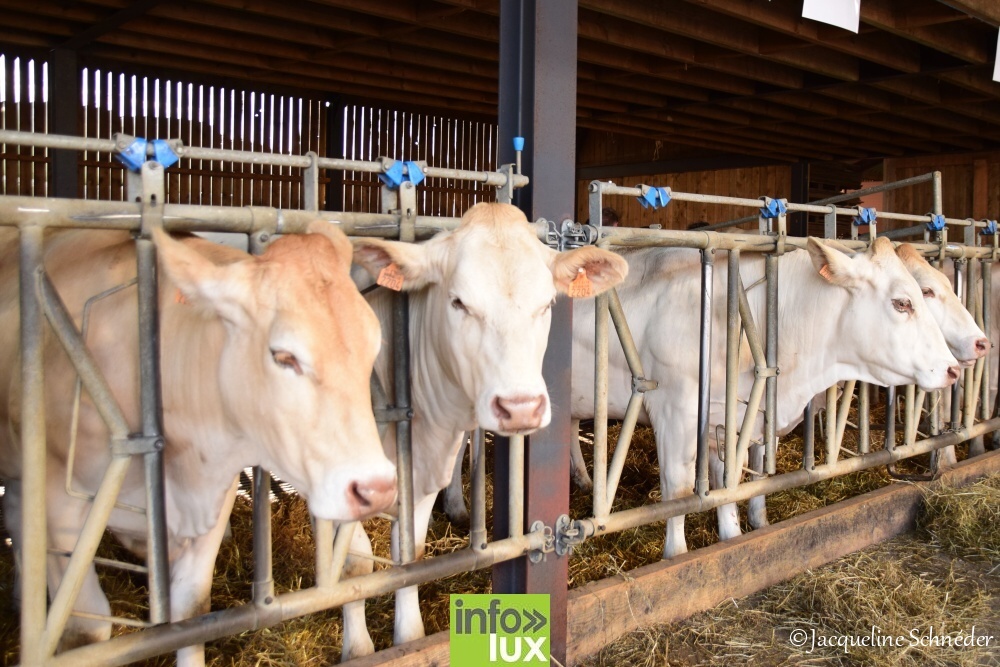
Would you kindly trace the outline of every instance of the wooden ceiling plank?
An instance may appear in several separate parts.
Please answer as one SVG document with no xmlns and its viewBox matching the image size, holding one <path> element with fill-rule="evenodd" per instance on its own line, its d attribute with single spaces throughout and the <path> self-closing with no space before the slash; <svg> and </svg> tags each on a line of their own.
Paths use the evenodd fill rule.
<svg viewBox="0 0 1000 667">
<path fill-rule="evenodd" d="M 126 7 L 97 23 L 75 34 L 68 40 L 59 44 L 57 48 L 68 50 L 77 50 L 95 41 L 101 37 L 117 29 L 142 16 L 166 0 L 136 0 Z"/>
<path fill-rule="evenodd" d="M 996 27 L 1000 26 L 1000 5 L 994 0 L 939 0 L 939 3 L 980 20 L 992 26 Z"/>
<path fill-rule="evenodd" d="M 814 43 L 820 43 L 829 48 L 851 56 L 864 59 L 905 72 L 920 72 L 919 50 L 910 42 L 890 35 L 880 35 L 875 38 L 863 38 L 839 29 L 833 38 L 822 34 L 820 24 L 802 19 L 798 11 L 789 11 L 789 3 L 769 2 L 765 3 L 752 0 L 686 0 L 691 4 L 774 31 Z M 762 38 L 760 48 L 766 53 L 768 39 Z"/>
<path fill-rule="evenodd" d="M 908 26 L 900 19 L 901 13 L 891 0 L 865 0 L 861 7 L 861 19 L 867 24 L 913 41 L 927 47 L 973 64 L 984 64 L 992 61 L 995 53 L 995 35 L 991 46 L 988 40 L 984 39 L 984 34 L 969 22 L 954 23 L 929 26 Z"/>
</svg>

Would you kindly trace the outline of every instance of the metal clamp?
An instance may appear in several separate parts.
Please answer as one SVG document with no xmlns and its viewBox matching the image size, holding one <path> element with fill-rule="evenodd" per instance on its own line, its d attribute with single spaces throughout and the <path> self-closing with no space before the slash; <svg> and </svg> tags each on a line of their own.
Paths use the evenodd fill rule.
<svg viewBox="0 0 1000 667">
<path fill-rule="evenodd" d="M 945 216 L 941 214 L 928 213 L 929 221 L 926 226 L 927 230 L 933 232 L 940 232 L 944 231 L 947 225 Z"/>
<path fill-rule="evenodd" d="M 142 198 L 141 205 L 140 238 L 150 239 L 154 228 L 162 229 L 163 221 L 163 211 L 165 200 L 164 171 L 159 163 L 154 161 L 141 164 L 141 176 Z"/>
<path fill-rule="evenodd" d="M 637 199 L 643 208 L 650 208 L 657 209 L 661 207 L 665 207 L 670 203 L 672 196 L 670 187 L 658 187 L 643 185 L 639 185 L 641 194 Z"/>
<path fill-rule="evenodd" d="M 420 184 L 425 178 L 423 168 L 427 164 L 422 165 L 416 161 L 397 161 L 382 156 L 379 160 L 382 166 L 382 172 L 378 176 L 381 181 L 390 188 L 395 189 L 399 187 L 405 182 L 411 183 L 415 186 Z"/>
<path fill-rule="evenodd" d="M 531 524 L 530 529 L 531 533 L 542 531 L 544 534 L 544 543 L 542 549 L 533 550 L 527 555 L 530 562 L 536 564 L 542 562 L 546 554 L 555 551 L 556 540 L 552 528 L 544 524 L 540 519 Z"/>
<path fill-rule="evenodd" d="M 780 368 L 776 367 L 759 366 L 755 366 L 754 370 L 755 378 L 760 378 L 777 377 L 780 373 Z"/>
<path fill-rule="evenodd" d="M 511 204 L 513 201 L 513 196 L 515 187 L 514 180 L 515 172 L 516 168 L 515 164 L 503 164 L 498 167 L 497 171 L 504 175 L 506 180 L 504 184 L 496 187 L 497 193 L 497 201 L 500 203 Z M 518 168 L 516 173 L 520 173 Z"/>
<path fill-rule="evenodd" d="M 536 224 L 546 226 L 546 245 L 559 251 L 596 244 L 599 236 L 598 230 L 595 226 L 585 223 L 578 223 L 568 219 L 563 221 L 561 225 L 552 220 L 539 219 Z"/>
<path fill-rule="evenodd" d="M 658 381 L 640 377 L 633 376 L 632 381 L 632 389 L 633 393 L 643 393 L 654 390 L 658 388 Z"/>
<path fill-rule="evenodd" d="M 150 156 L 164 168 L 168 168 L 179 161 L 179 157 L 175 149 L 179 142 L 159 139 L 147 142 L 144 138 L 131 136 L 123 133 L 116 133 L 114 137 L 116 150 L 115 157 L 133 172 L 139 172 Z"/>
<path fill-rule="evenodd" d="M 586 520 L 573 520 L 567 515 L 562 515 L 556 520 L 555 531 L 555 541 L 554 548 L 557 555 L 564 556 L 571 553 L 574 547 L 584 543 L 587 538 L 595 533 L 593 524 Z"/>
<path fill-rule="evenodd" d="M 110 448 L 113 456 L 127 456 L 142 455 L 162 451 L 164 447 L 164 441 L 162 437 L 154 436 L 146 436 L 139 434 L 133 434 L 124 439 L 112 439 Z"/>
</svg>

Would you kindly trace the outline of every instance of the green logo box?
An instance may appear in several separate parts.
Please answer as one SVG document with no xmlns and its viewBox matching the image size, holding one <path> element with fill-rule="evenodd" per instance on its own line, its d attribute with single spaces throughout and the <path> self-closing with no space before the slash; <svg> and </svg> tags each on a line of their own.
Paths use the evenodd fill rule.
<svg viewBox="0 0 1000 667">
<path fill-rule="evenodd" d="M 464 594 L 450 596 L 450 664 L 454 667 L 477 667 L 509 664 L 550 665 L 550 610 L 548 594 Z"/>
</svg>

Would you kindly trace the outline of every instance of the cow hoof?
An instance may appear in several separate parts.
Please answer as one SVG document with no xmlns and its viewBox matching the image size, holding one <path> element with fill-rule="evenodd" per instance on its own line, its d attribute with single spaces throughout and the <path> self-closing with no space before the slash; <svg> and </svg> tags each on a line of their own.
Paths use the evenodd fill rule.
<svg viewBox="0 0 1000 667">
<path fill-rule="evenodd" d="M 369 636 L 364 639 L 353 642 L 351 646 L 343 646 L 340 662 L 345 663 L 351 660 L 373 654 L 375 652 L 374 645 Z"/>
<path fill-rule="evenodd" d="M 447 515 L 451 524 L 457 528 L 464 531 L 468 531 L 471 525 L 470 516 L 467 510 L 463 509 L 460 511 L 451 512 L 451 511 L 446 512 Z"/>
<path fill-rule="evenodd" d="M 588 473 L 575 471 L 572 476 L 574 483 L 579 490 L 590 493 L 593 488 L 593 483 Z"/>
</svg>

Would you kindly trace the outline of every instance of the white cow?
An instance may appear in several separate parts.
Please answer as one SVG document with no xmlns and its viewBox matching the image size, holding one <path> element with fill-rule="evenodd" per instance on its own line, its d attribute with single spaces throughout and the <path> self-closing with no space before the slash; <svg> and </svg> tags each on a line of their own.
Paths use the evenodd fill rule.
<svg viewBox="0 0 1000 667">
<path fill-rule="evenodd" d="M 160 261 L 160 320 L 166 511 L 171 569 L 171 619 L 176 621 L 207 611 L 215 559 L 235 496 L 237 475 L 244 467 L 260 464 L 274 471 L 304 494 L 315 516 L 333 520 L 360 520 L 389 507 L 396 500 L 395 467 L 383 454 L 368 393 L 369 378 L 381 343 L 378 321 L 348 276 L 353 250 L 345 236 L 326 223 L 314 223 L 308 235 L 283 237 L 258 258 L 193 237 L 177 242 L 159 231 L 156 240 Z M 19 332 L 17 233 L 8 229 L 0 237 L 0 476 L 5 480 L 4 515 L 15 545 L 22 541 L 19 424 Z M 43 263 L 77 323 L 87 298 L 135 278 L 135 246 L 126 232 L 73 232 L 54 233 L 46 239 Z M 91 504 L 64 492 L 75 374 L 55 337 L 47 336 L 45 346 L 49 547 L 71 551 Z M 91 312 L 87 343 L 133 430 L 140 430 L 137 352 L 136 295 L 134 286 L 96 303 Z M 94 492 L 109 461 L 108 431 L 88 395 L 82 398 L 72 484 L 76 490 Z M 145 538 L 145 518 L 131 511 L 115 510 L 108 525 L 126 544 L 141 549 Z M 73 617 L 63 637 L 62 648 L 108 638 L 110 623 Z M 92 566 L 74 609 L 85 613 L 111 613 Z M 134 461 L 119 500 L 134 506 L 146 505 L 142 461 Z M 61 556 L 48 557 L 49 595 L 56 590 L 68 561 Z M 179 660 L 197 663 L 204 658 L 200 646 L 181 650 Z"/>
<path fill-rule="evenodd" d="M 594 295 L 622 282 L 628 270 L 625 261 L 614 253 L 592 247 L 558 253 L 541 244 L 521 211 L 512 205 L 479 203 L 467 211 L 459 228 L 420 245 L 376 240 L 355 241 L 355 260 L 376 277 L 393 265 L 403 275 L 402 289 L 409 291 L 413 423 L 414 511 L 417 552 L 421 556 L 435 496 L 448 484 L 464 432 L 478 426 L 505 435 L 528 434 L 549 424 L 551 407 L 541 371 L 550 324 L 550 308 L 558 293 L 566 293 L 574 279 L 589 280 Z M 397 591 L 394 642 L 400 644 L 425 635 L 415 586 Z M 364 602 L 345 606 L 343 660 L 374 651 L 364 623 Z M 392 295 L 380 289 L 372 294 L 371 303 L 383 324 L 383 335 L 388 335 Z M 388 387 L 390 356 L 385 350 L 375 365 L 383 386 Z M 370 542 L 357 530 L 353 549 L 370 552 Z M 384 449 L 390 458 L 395 458 L 394 429 L 390 429 Z M 370 560 L 349 564 L 348 571 L 357 573 L 372 569 Z M 393 526 L 393 558 L 399 557 L 398 532 Z"/>
<path fill-rule="evenodd" d="M 880 385 L 916 383 L 928 391 L 948 386 L 958 377 L 959 367 L 929 311 L 920 290 L 886 239 L 877 239 L 868 252 L 852 255 L 832 243 L 809 239 L 807 252 L 795 251 L 780 257 L 779 332 L 778 431 L 787 430 L 815 394 L 838 382 L 854 378 Z M 624 250 L 630 277 L 618 290 L 648 377 L 659 382 L 659 388 L 646 394 L 643 421 L 653 426 L 659 456 L 662 497 L 669 500 L 690 492 L 694 481 L 698 381 L 698 355 L 689 353 L 699 346 L 700 260 L 697 253 L 679 249 Z M 725 298 L 714 300 L 712 391 L 710 425 L 724 422 Z M 611 333 L 609 368 L 609 418 L 622 418 L 631 392 L 631 379 L 615 333 Z M 593 365 L 575 362 L 573 370 L 573 417 L 593 417 Z M 574 318 L 574 359 L 590 359 L 594 353 L 592 305 L 580 305 Z M 686 552 L 682 516 L 667 521 L 664 558 Z M 746 344 L 741 345 L 739 395 L 745 401 L 755 374 Z M 744 257 L 740 267 L 745 285 L 753 285 L 764 275 L 761 257 Z M 733 506 L 719 508 L 720 535 L 725 539 L 740 533 Z M 749 288 L 748 297 L 756 323 L 764 323 L 764 289 Z M 727 275 L 725 263 L 715 269 L 715 294 L 725 294 Z M 721 486 L 721 465 L 712 465 L 716 486 Z"/>
</svg>

